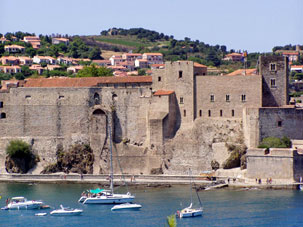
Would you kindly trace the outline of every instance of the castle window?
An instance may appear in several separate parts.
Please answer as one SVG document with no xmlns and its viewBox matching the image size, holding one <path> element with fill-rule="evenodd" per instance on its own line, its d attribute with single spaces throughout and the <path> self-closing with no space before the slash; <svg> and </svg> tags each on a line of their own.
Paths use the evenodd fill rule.
<svg viewBox="0 0 303 227">
<path fill-rule="evenodd" d="M 276 71 L 276 64 L 274 63 L 270 63 L 270 71 Z"/>
<path fill-rule="evenodd" d="M 0 118 L 2 119 L 6 118 L 6 113 L 1 113 Z"/>
<path fill-rule="evenodd" d="M 59 95 L 59 99 L 64 99 L 64 96 L 63 95 Z"/>
<path fill-rule="evenodd" d="M 183 71 L 179 71 L 179 78 L 182 78 L 183 76 Z"/>
<path fill-rule="evenodd" d="M 230 102 L 230 95 L 226 95 L 226 102 Z"/>
<path fill-rule="evenodd" d="M 95 93 L 94 96 L 94 101 L 95 105 L 99 105 L 100 103 L 100 97 L 98 93 Z"/>
<path fill-rule="evenodd" d="M 210 102 L 214 102 L 215 100 L 215 99 L 214 95 L 210 95 Z"/>
<path fill-rule="evenodd" d="M 246 101 L 246 96 L 247 95 L 243 94 L 241 96 L 241 101 L 244 102 Z"/>
<path fill-rule="evenodd" d="M 211 117 L 211 110 L 208 110 L 208 116 Z"/>
<path fill-rule="evenodd" d="M 202 117 L 202 110 L 199 110 L 199 116 Z"/>
<path fill-rule="evenodd" d="M 183 97 L 180 97 L 180 104 L 184 104 L 184 100 Z"/>
<path fill-rule="evenodd" d="M 184 117 L 186 117 L 186 110 L 184 110 Z"/>
<path fill-rule="evenodd" d="M 223 110 L 220 110 L 220 117 L 224 116 L 223 115 Z"/>
<path fill-rule="evenodd" d="M 278 127 L 282 127 L 282 121 L 278 121 L 278 123 L 277 121 Z"/>
<path fill-rule="evenodd" d="M 0 108 L 3 108 L 3 102 L 0 102 Z"/>
<path fill-rule="evenodd" d="M 32 97 L 30 95 L 26 95 L 25 98 L 26 99 L 30 99 Z"/>
<path fill-rule="evenodd" d="M 159 75 L 158 80 L 160 83 L 161 81 L 161 77 Z"/>
<path fill-rule="evenodd" d="M 272 78 L 270 80 L 271 88 L 275 88 L 276 86 L 276 79 Z"/>
<path fill-rule="evenodd" d="M 232 112 L 232 117 L 234 117 L 235 113 L 233 109 Z"/>
</svg>

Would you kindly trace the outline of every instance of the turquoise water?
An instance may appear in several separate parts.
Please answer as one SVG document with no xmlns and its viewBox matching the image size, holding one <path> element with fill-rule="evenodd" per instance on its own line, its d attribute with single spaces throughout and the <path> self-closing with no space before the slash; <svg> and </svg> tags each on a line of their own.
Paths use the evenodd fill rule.
<svg viewBox="0 0 303 227">
<path fill-rule="evenodd" d="M 37 211 L 33 210 L 11 211 L 0 210 L 0 226 L 113 226 L 165 226 L 167 216 L 188 205 L 189 201 L 189 187 L 176 186 L 169 188 L 131 188 L 131 192 L 136 194 L 136 198 L 135 202 L 143 206 L 140 211 L 119 211 L 113 212 L 110 210 L 113 205 L 87 205 L 79 204 L 77 201 L 82 191 L 89 188 L 98 187 L 97 185 L 67 184 L 33 184 L 35 185 L 23 184 L 0 183 L 0 194 L 2 198 L 0 202 L 1 207 L 5 205 L 5 201 L 7 197 L 18 196 L 24 196 L 30 199 L 41 199 L 47 204 L 53 207 L 58 208 L 60 204 L 74 208 L 80 208 L 85 210 L 82 216 L 66 217 L 54 217 L 49 215 L 41 217 L 33 215 L 39 212 L 49 212 L 52 210 L 45 210 Z M 222 189 L 211 191 L 201 191 L 199 194 L 203 202 L 204 212 L 202 217 L 198 217 L 186 219 L 178 219 L 178 226 L 287 226 L 303 226 L 303 192 L 291 190 L 234 190 Z M 124 192 L 122 187 L 116 191 Z"/>
</svg>

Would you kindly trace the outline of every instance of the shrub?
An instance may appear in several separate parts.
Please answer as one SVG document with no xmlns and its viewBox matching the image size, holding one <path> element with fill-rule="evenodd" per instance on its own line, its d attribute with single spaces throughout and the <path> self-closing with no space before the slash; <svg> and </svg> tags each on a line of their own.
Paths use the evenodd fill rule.
<svg viewBox="0 0 303 227">
<path fill-rule="evenodd" d="M 211 162 L 211 166 L 213 170 L 216 170 L 220 168 L 220 164 L 215 160 L 212 160 Z"/>
<path fill-rule="evenodd" d="M 30 157 L 32 154 L 30 145 L 25 142 L 21 140 L 11 140 L 9 144 L 6 149 L 6 153 L 7 153 L 9 157 L 13 158 L 17 158 Z"/>
<path fill-rule="evenodd" d="M 289 148 L 291 147 L 291 143 L 290 139 L 284 136 L 282 139 L 275 137 L 268 137 L 264 138 L 258 147 L 259 148 L 268 148 L 266 149 L 273 148 Z"/>
</svg>

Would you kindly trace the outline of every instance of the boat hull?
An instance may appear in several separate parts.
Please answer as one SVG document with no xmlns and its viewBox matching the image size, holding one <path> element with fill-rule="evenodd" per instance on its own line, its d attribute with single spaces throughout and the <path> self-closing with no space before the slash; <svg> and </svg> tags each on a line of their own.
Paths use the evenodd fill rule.
<svg viewBox="0 0 303 227">
<path fill-rule="evenodd" d="M 40 209 L 40 208 L 42 204 L 42 202 L 40 203 L 36 202 L 38 203 L 33 203 L 17 204 L 9 204 L 7 207 L 8 209 L 13 210 L 19 210 L 23 209 L 25 210 L 36 209 Z"/>
<path fill-rule="evenodd" d="M 111 208 L 112 211 L 125 210 L 138 210 L 142 208 L 142 206 L 138 204 L 123 204 L 121 205 L 117 205 Z"/>
<path fill-rule="evenodd" d="M 67 211 L 55 211 L 57 210 L 53 211 L 50 213 L 52 216 L 78 216 L 82 214 L 83 210 Z"/>
<path fill-rule="evenodd" d="M 115 204 L 130 203 L 134 200 L 134 196 L 125 197 L 123 196 L 113 196 L 115 197 L 99 196 L 101 197 L 96 197 L 86 198 L 83 202 L 83 204 Z"/>
<path fill-rule="evenodd" d="M 181 212 L 180 217 L 183 218 L 194 217 L 198 216 L 202 216 L 202 211 L 194 211 L 196 212 L 182 213 Z"/>
</svg>

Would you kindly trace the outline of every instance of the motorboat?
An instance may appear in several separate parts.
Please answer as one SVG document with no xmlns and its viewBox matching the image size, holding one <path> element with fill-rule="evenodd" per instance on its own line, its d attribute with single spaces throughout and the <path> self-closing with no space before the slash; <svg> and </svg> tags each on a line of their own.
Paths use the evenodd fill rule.
<svg viewBox="0 0 303 227">
<path fill-rule="evenodd" d="M 77 216 L 82 214 L 83 212 L 83 210 L 81 209 L 74 209 L 66 207 L 64 207 L 61 205 L 60 204 L 60 209 L 54 210 L 50 212 L 51 215 L 58 216 Z"/>
<path fill-rule="evenodd" d="M 142 208 L 143 207 L 139 204 L 125 203 L 124 204 L 116 205 L 110 209 L 113 211 L 118 210 L 123 210 L 127 209 L 134 210 L 138 210 Z"/>
<path fill-rule="evenodd" d="M 41 201 L 32 200 L 28 200 L 24 197 L 12 197 L 10 201 L 7 205 L 7 208 L 10 209 L 18 209 L 16 210 L 25 209 L 40 209 L 43 204 L 43 202 Z"/>
<path fill-rule="evenodd" d="M 191 197 L 191 201 L 190 206 L 189 206 L 185 208 L 180 211 L 177 211 L 176 215 L 181 218 L 191 217 L 202 216 L 203 210 L 201 201 L 197 191 L 197 189 L 195 189 L 196 193 L 197 196 L 200 204 L 200 207 L 198 208 L 192 208 L 193 203 L 192 182 L 192 177 L 191 172 L 189 169 L 190 177 L 190 185 Z"/>
<path fill-rule="evenodd" d="M 177 215 L 181 218 L 192 217 L 201 216 L 203 212 L 203 208 L 192 208 L 192 202 L 189 207 L 185 208 L 180 211 L 177 211 Z"/>
<path fill-rule="evenodd" d="M 116 194 L 113 189 L 114 187 L 113 180 L 114 182 L 113 167 L 113 163 L 112 146 L 111 131 L 110 124 L 108 124 L 109 137 L 110 147 L 110 174 L 109 178 L 110 182 L 110 190 L 99 189 L 91 190 L 87 193 L 82 194 L 81 198 L 77 201 L 86 204 L 116 204 L 131 203 L 135 198 L 136 197 L 129 192 L 125 194 Z"/>
<path fill-rule="evenodd" d="M 48 214 L 46 213 L 36 213 L 35 216 L 46 216 Z"/>
</svg>

